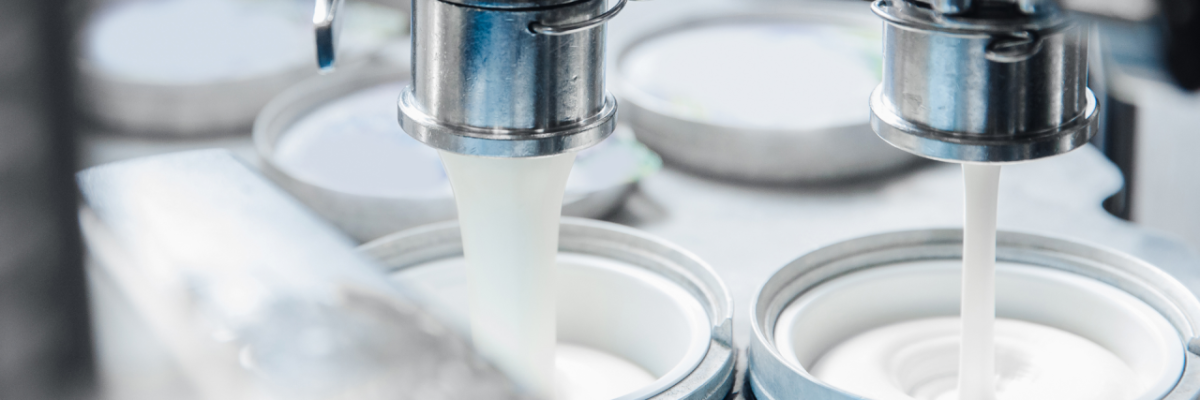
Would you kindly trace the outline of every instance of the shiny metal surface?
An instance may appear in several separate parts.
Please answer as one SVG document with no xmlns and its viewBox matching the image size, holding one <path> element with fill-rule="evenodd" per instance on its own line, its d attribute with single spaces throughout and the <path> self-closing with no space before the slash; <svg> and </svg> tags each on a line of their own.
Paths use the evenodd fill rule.
<svg viewBox="0 0 1200 400">
<path fill-rule="evenodd" d="M 894 232 L 864 237 L 827 246 L 800 257 L 782 268 L 765 283 L 751 306 L 753 337 L 749 351 L 749 381 L 757 398 L 765 400 L 777 400 L 797 398 L 850 399 L 859 398 L 824 383 L 803 369 L 790 365 L 775 346 L 775 322 L 781 311 L 799 295 L 839 275 L 887 264 L 920 260 L 961 259 L 962 230 L 945 229 Z M 1002 231 L 997 234 L 997 260 L 1055 269 L 1096 279 L 1134 295 L 1163 315 L 1177 329 L 1185 349 L 1200 329 L 1200 303 L 1188 289 L 1170 276 L 1148 263 L 1125 254 L 1071 241 L 1043 236 Z M 1200 356 L 1190 350 L 1186 354 L 1186 366 L 1179 384 L 1164 399 L 1193 399 L 1200 395 L 1197 385 L 1200 381 Z"/>
<path fill-rule="evenodd" d="M 973 0 L 934 0 L 929 2 L 929 4 L 936 12 L 950 15 L 963 13 L 970 9 Z"/>
<path fill-rule="evenodd" d="M 615 129 L 616 100 L 604 92 L 604 23 L 623 8 L 624 1 L 606 12 L 606 0 L 565 1 L 554 0 L 530 2 L 520 1 L 446 2 L 438 0 L 419 0 L 413 3 L 412 30 L 413 34 L 412 71 L 414 85 L 403 93 L 398 104 L 400 126 L 413 137 L 435 148 L 463 154 L 496 157 L 538 157 L 583 149 L 604 139 Z M 317 0 L 313 19 L 316 32 L 319 67 L 328 71 L 335 59 L 338 0 Z"/>
<path fill-rule="evenodd" d="M 727 290 L 710 266 L 684 249 L 659 238 L 622 226 L 606 222 L 569 218 L 563 218 L 559 234 L 559 252 L 598 256 L 637 266 L 668 279 L 691 293 L 704 308 L 711 325 L 711 339 L 707 353 L 691 373 L 667 387 L 656 388 L 653 392 L 629 400 L 654 399 L 725 400 L 735 379 L 733 372 L 736 355 L 732 343 L 734 305 Z M 417 228 L 379 239 L 360 247 L 360 251 L 397 271 L 443 259 L 462 256 L 462 242 L 457 223 L 449 222 Z"/>
<path fill-rule="evenodd" d="M 532 135 L 528 129 L 508 129 L 500 128 L 488 129 L 459 125 L 447 125 L 420 111 L 411 91 L 404 91 L 399 100 L 400 126 L 412 137 L 434 148 L 462 154 L 490 157 L 536 157 L 581 150 L 598 143 L 612 133 L 616 125 L 617 101 L 611 96 L 605 96 L 604 106 L 596 116 L 554 129 L 540 130 Z"/>
<path fill-rule="evenodd" d="M 594 28 L 600 26 L 614 17 L 626 6 L 628 0 L 617 0 L 617 4 L 605 12 L 588 20 L 576 22 L 559 24 L 546 24 L 539 22 L 535 22 L 530 25 L 530 30 L 536 33 L 550 35 L 564 35 Z"/>
<path fill-rule="evenodd" d="M 498 157 L 532 157 L 578 150 L 597 143 L 613 131 L 617 109 L 615 100 L 604 93 L 604 27 L 598 27 L 561 35 L 544 35 L 530 31 L 533 24 L 559 24 L 586 21 L 605 12 L 605 0 L 589 0 L 554 7 L 533 9 L 491 9 L 466 6 L 434 0 L 418 0 L 413 5 L 413 86 L 402 95 L 399 104 L 401 126 L 413 137 L 436 148 L 463 154 Z"/>
<path fill-rule="evenodd" d="M 886 112 L 871 113 L 871 125 L 879 137 L 891 145 L 914 154 L 928 158 L 948 162 L 971 162 L 994 163 L 1019 162 L 1062 154 L 1085 145 L 1098 130 L 1099 118 L 1097 101 L 1089 89 L 1087 95 L 1087 104 L 1084 115 L 1065 125 L 1025 137 L 1017 137 L 1002 135 L 996 137 L 963 135 L 956 132 L 944 131 L 921 126 Z M 885 110 L 887 106 L 881 91 L 877 90 L 872 95 L 870 101 L 873 110 Z"/>
<path fill-rule="evenodd" d="M 225 151 L 207 150 L 144 158 L 92 168 L 77 174 L 85 205 L 80 218 L 90 252 L 98 267 L 92 271 L 113 283 L 154 338 L 162 343 L 201 399 L 289 398 L 296 399 L 370 398 L 455 399 L 518 399 L 507 379 L 478 358 L 464 342 L 402 296 L 375 264 L 357 254 L 351 241 Z M 147 379 L 159 376 L 157 371 L 142 371 Z M 124 343 L 130 348 L 142 348 L 142 343 Z"/>
<path fill-rule="evenodd" d="M 526 9 L 548 7 L 559 6 L 575 2 L 579 0 L 443 0 L 450 3 L 479 8 L 496 9 Z"/>
<path fill-rule="evenodd" d="M 640 140 L 660 154 L 667 162 L 688 170 L 729 180 L 775 184 L 840 181 L 884 174 L 912 165 L 920 159 L 890 147 L 877 139 L 865 116 L 860 123 L 805 130 L 739 126 L 705 121 L 674 111 L 660 99 L 623 79 L 621 70 L 630 51 L 642 44 L 660 37 L 713 25 L 752 22 L 835 23 L 878 31 L 879 21 L 871 15 L 867 5 L 858 3 L 813 1 L 802 4 L 757 3 L 693 8 L 691 15 L 679 16 L 664 7 L 654 15 L 653 30 L 642 29 L 635 37 L 620 40 L 613 78 L 616 92 L 622 100 L 622 121 L 632 127 Z M 696 85 L 712 85 L 707 81 L 697 81 Z M 723 77 L 713 76 L 711 81 L 719 81 Z"/>
<path fill-rule="evenodd" d="M 342 11 L 344 0 L 316 0 L 313 18 L 316 40 L 317 60 L 318 66 L 322 72 L 331 72 L 336 60 L 336 45 L 339 33 L 340 21 L 337 17 Z"/>
<path fill-rule="evenodd" d="M 1015 3 L 978 3 L 971 17 L 944 15 L 905 1 L 876 1 L 872 8 L 884 21 L 884 80 L 872 98 L 872 124 L 882 138 L 898 148 L 929 158 L 947 161 L 997 163 L 1024 161 L 1061 154 L 1082 146 L 1094 134 L 1098 124 L 1095 99 L 1087 88 L 1087 50 L 1085 29 L 1058 12 L 1047 11 L 1026 16 Z"/>
</svg>

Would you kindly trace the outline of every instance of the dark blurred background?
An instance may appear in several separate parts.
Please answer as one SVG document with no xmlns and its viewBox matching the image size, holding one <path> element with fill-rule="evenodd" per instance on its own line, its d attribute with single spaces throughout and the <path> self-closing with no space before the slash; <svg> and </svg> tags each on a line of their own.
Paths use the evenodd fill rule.
<svg viewBox="0 0 1200 400">
<path fill-rule="evenodd" d="M 73 53 L 70 45 L 73 20 L 82 10 L 71 8 L 65 0 L 0 1 L 0 18 L 0 399 L 63 400 L 92 398 L 94 375 L 84 276 L 77 223 L 75 219 L 76 197 L 73 180 L 75 154 L 72 97 Z"/>
</svg>

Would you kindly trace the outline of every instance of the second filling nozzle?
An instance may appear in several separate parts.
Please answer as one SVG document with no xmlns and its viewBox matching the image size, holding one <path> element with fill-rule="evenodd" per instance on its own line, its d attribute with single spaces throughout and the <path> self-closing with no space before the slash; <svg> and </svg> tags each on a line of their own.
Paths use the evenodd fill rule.
<svg viewBox="0 0 1200 400">
<path fill-rule="evenodd" d="M 948 1 L 932 4 L 903 0 L 876 0 L 872 10 L 884 20 L 883 81 L 870 98 L 872 126 L 879 136 L 894 146 L 924 157 L 951 162 L 1002 163 L 1025 161 L 1066 153 L 1087 143 L 1097 130 L 1098 117 L 1096 99 L 1087 86 L 1087 31 L 1058 10 L 1041 2 Z M 939 12 L 940 7 L 954 12 Z"/>
</svg>

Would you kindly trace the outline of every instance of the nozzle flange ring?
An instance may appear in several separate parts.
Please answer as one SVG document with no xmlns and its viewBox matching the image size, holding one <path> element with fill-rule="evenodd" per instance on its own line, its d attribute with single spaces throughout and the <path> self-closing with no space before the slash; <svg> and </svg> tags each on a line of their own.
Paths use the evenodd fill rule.
<svg viewBox="0 0 1200 400">
<path fill-rule="evenodd" d="M 598 143 L 608 137 L 616 129 L 617 101 L 611 94 L 606 94 L 602 108 L 591 117 L 553 128 L 528 129 L 486 128 L 445 123 L 422 111 L 418 105 L 413 90 L 409 86 L 401 95 L 398 102 L 399 122 L 404 131 L 422 143 L 438 149 L 466 155 L 490 157 L 534 157 L 555 155 L 570 151 L 578 151 Z"/>
<path fill-rule="evenodd" d="M 895 147 L 923 157 L 941 161 L 961 163 L 1013 163 L 1038 159 L 1066 153 L 1086 144 L 1098 130 L 1097 100 L 1089 88 L 1086 93 L 1087 103 L 1084 113 L 1075 119 L 1057 127 L 1039 132 L 1027 132 L 1018 137 L 976 135 L 940 130 L 907 120 L 892 112 L 885 106 L 880 87 L 875 90 L 870 98 L 871 112 L 871 125 L 879 137 Z"/>
<path fill-rule="evenodd" d="M 993 9 L 968 16 L 942 16 L 920 6 L 897 0 L 889 2 L 877 1 L 872 10 L 884 20 L 883 80 L 870 99 L 872 127 L 881 138 L 898 148 L 926 158 L 960 163 L 1011 163 L 1060 155 L 1082 146 L 1098 131 L 1097 101 L 1087 86 L 1087 30 L 1067 15 L 1051 11 L 1028 16 L 1014 7 Z"/>
</svg>

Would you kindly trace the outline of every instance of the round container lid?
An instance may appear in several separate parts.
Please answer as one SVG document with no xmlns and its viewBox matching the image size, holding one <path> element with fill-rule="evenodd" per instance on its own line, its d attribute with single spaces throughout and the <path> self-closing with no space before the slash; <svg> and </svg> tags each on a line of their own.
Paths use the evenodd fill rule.
<svg viewBox="0 0 1200 400">
<path fill-rule="evenodd" d="M 775 184 L 836 181 L 887 173 L 913 162 L 916 158 L 879 140 L 870 127 L 868 98 L 882 78 L 881 25 L 865 3 L 813 1 L 802 4 L 768 3 L 711 13 L 629 39 L 614 63 L 615 91 L 622 100 L 622 119 L 634 129 L 639 139 L 669 162 L 686 169 L 719 178 Z"/>
<path fill-rule="evenodd" d="M 624 94 L 632 91 L 642 105 L 679 118 L 729 127 L 801 131 L 867 123 L 869 94 L 881 80 L 881 41 L 878 29 L 828 22 L 792 19 L 729 19 L 717 20 L 667 32 L 644 40 L 627 50 L 619 62 Z"/>
<path fill-rule="evenodd" d="M 110 127 L 123 131 L 181 134 L 223 132 L 249 127 L 257 111 L 274 95 L 293 83 L 316 73 L 310 4 L 286 0 L 168 0 L 126 2 L 100 10 L 88 22 L 82 34 L 80 66 L 85 107 L 96 120 Z M 342 46 L 350 61 L 374 53 L 407 34 L 407 17 L 402 11 L 374 4 L 348 4 Z"/>
</svg>

